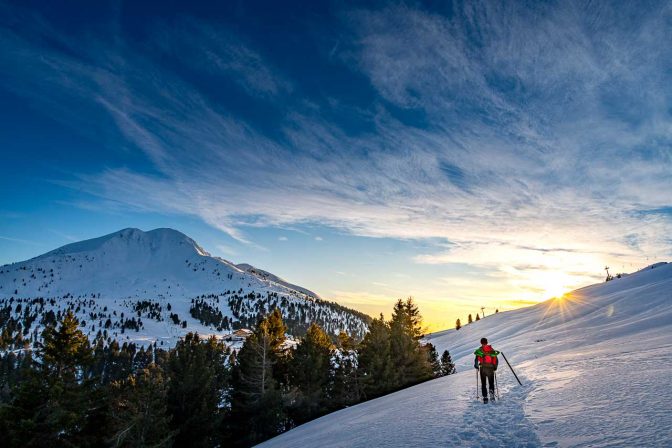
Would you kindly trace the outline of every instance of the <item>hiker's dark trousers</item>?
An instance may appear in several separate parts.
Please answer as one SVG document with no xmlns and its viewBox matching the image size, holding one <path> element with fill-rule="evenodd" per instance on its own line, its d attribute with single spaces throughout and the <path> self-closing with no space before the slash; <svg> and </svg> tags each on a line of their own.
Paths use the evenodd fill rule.
<svg viewBox="0 0 672 448">
<path fill-rule="evenodd" d="M 489 364 L 485 364 L 480 366 L 481 391 L 483 397 L 488 397 L 488 390 L 489 388 L 490 394 L 494 395 L 494 388 L 495 390 L 494 381 L 494 366 Z M 486 381 L 489 383 L 486 389 Z"/>
</svg>

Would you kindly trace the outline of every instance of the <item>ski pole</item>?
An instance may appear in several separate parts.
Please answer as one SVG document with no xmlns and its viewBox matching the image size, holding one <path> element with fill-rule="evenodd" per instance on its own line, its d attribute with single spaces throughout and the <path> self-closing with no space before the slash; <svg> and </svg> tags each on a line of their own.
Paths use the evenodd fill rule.
<svg viewBox="0 0 672 448">
<path fill-rule="evenodd" d="M 497 400 L 501 399 L 500 398 L 498 386 L 498 384 L 496 372 L 494 372 L 495 385 L 496 395 Z"/>
<path fill-rule="evenodd" d="M 512 372 L 514 376 L 520 385 L 522 386 L 522 384 L 515 372 L 511 366 L 503 352 L 500 352 L 504 358 L 508 366 Z"/>
<path fill-rule="evenodd" d="M 476 398 L 479 399 L 480 399 L 479 390 L 478 392 L 479 386 L 479 378 L 480 369 L 478 370 L 476 370 Z"/>
</svg>

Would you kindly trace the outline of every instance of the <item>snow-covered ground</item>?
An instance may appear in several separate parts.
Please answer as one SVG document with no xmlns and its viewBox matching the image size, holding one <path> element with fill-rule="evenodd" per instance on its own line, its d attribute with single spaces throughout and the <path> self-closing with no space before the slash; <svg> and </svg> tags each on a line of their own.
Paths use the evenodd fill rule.
<svg viewBox="0 0 672 448">
<path fill-rule="evenodd" d="M 458 446 L 491 447 L 672 447 L 672 402 L 669 391 L 672 368 L 672 264 L 658 264 L 620 279 L 579 289 L 559 299 L 553 299 L 535 306 L 488 316 L 457 331 L 449 330 L 427 336 L 440 352 L 448 348 L 456 362 L 459 373 L 438 379 L 333 413 L 294 429 L 260 445 L 266 447 L 435 447 Z M 484 336 L 510 360 L 523 384 L 519 386 L 502 360 L 498 373 L 501 401 L 489 405 L 476 401 L 476 372 L 473 368 L 473 351 Z"/>
</svg>

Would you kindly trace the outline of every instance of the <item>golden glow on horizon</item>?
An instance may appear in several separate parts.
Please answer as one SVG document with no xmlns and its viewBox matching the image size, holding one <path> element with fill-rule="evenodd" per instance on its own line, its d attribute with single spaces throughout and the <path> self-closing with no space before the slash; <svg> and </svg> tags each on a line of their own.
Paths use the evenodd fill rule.
<svg viewBox="0 0 672 448">
<path fill-rule="evenodd" d="M 485 278 L 468 278 L 452 277 L 438 278 L 425 284 L 423 288 L 413 288 L 413 294 L 408 294 L 408 284 L 392 285 L 384 291 L 375 287 L 370 291 L 336 291 L 330 299 L 375 317 L 382 312 L 386 319 L 390 318 L 393 305 L 397 298 L 412 296 L 418 305 L 423 319 L 423 327 L 432 332 L 454 328 L 457 317 L 464 326 L 470 313 L 474 318 L 477 312 L 482 316 L 480 307 L 485 307 L 485 317 L 494 314 L 496 309 L 502 312 L 534 305 L 551 299 L 547 312 L 549 316 L 559 315 L 562 319 L 569 316 L 573 306 L 579 299 L 569 292 L 583 286 L 599 282 L 599 277 L 591 274 L 577 274 L 576 271 L 563 270 L 552 267 L 537 267 L 527 270 L 503 270 L 502 275 Z"/>
</svg>

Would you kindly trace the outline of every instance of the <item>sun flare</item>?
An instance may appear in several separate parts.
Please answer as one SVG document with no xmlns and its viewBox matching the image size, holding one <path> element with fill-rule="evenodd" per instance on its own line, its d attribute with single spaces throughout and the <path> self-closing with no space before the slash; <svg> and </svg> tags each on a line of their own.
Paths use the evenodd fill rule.
<svg viewBox="0 0 672 448">
<path fill-rule="evenodd" d="M 560 272 L 546 272 L 537 279 L 538 285 L 543 292 L 542 297 L 543 300 L 547 300 L 553 298 L 560 298 L 572 289 L 573 282 L 571 276 Z"/>
<path fill-rule="evenodd" d="M 568 288 L 561 284 L 557 284 L 553 285 L 548 285 L 545 289 L 543 296 L 544 299 L 556 298 L 560 299 L 568 292 Z"/>
</svg>

